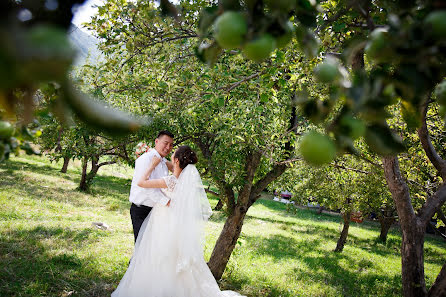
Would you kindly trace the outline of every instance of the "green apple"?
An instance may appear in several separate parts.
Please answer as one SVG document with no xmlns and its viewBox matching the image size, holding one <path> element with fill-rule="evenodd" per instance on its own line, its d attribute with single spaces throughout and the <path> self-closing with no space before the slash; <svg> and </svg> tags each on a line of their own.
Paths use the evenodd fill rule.
<svg viewBox="0 0 446 297">
<path fill-rule="evenodd" d="M 446 79 L 436 86 L 435 92 L 434 92 L 437 99 L 437 102 L 441 105 L 446 105 Z"/>
<path fill-rule="evenodd" d="M 378 62 L 383 61 L 383 62 L 387 61 L 391 58 L 392 54 L 392 50 L 390 44 L 389 35 L 387 29 L 383 28 L 376 28 L 371 34 L 368 42 L 365 48 L 365 54 L 369 57 L 377 61 Z"/>
<path fill-rule="evenodd" d="M 425 19 L 424 21 L 427 25 L 431 31 L 434 36 L 440 38 L 445 39 L 446 37 L 446 10 L 437 10 L 439 11 L 434 11 L 429 14 Z"/>
<path fill-rule="evenodd" d="M 319 166 L 324 164 L 329 163 L 335 158 L 336 154 L 336 148 L 332 140 L 327 136 L 320 133 L 316 131 L 311 131 L 304 135 L 299 148 L 304 160 L 313 165 Z"/>
<path fill-rule="evenodd" d="M 350 115 L 345 115 L 341 120 L 341 125 L 347 128 L 349 132 L 349 136 L 353 139 L 356 139 L 364 135 L 366 129 L 365 125 L 361 120 L 357 119 Z"/>
<path fill-rule="evenodd" d="M 214 36 L 217 41 L 221 47 L 227 49 L 231 49 L 239 47 L 243 41 L 248 28 L 245 20 L 243 16 L 239 13 L 231 11 L 227 11 L 221 15 L 217 18 L 214 24 Z"/>
<path fill-rule="evenodd" d="M 67 36 L 66 32 L 59 28 L 53 26 L 43 25 L 35 25 L 25 35 L 24 49 L 22 52 L 21 63 L 21 67 L 17 70 L 19 75 L 23 81 L 48 81 L 57 80 L 64 77 L 69 68 L 76 53 Z"/>
<path fill-rule="evenodd" d="M 5 144 L 2 142 L 0 142 L 0 160 L 1 162 L 5 153 Z"/>
<path fill-rule="evenodd" d="M 316 66 L 314 70 L 317 80 L 323 83 L 331 83 L 333 82 L 340 77 L 339 65 L 332 59 L 326 59 L 324 62 Z"/>
<path fill-rule="evenodd" d="M 9 138 L 13 135 L 14 131 L 14 127 L 8 122 L 4 121 L 0 121 L 0 139 L 5 139 Z"/>
<path fill-rule="evenodd" d="M 259 37 L 249 42 L 244 46 L 243 51 L 244 54 L 247 58 L 257 62 L 261 62 L 262 61 L 270 56 L 271 52 L 273 52 L 276 46 L 276 41 L 270 34 L 264 34 Z"/>
<path fill-rule="evenodd" d="M 292 23 L 288 21 L 284 27 L 285 33 L 277 37 L 276 38 L 276 44 L 277 48 L 282 48 L 286 46 L 292 39 L 295 31 L 294 26 Z"/>
<path fill-rule="evenodd" d="M 440 116 L 443 118 L 445 118 L 446 116 L 446 106 L 442 105 L 439 107 L 439 111 L 438 111 Z"/>
</svg>

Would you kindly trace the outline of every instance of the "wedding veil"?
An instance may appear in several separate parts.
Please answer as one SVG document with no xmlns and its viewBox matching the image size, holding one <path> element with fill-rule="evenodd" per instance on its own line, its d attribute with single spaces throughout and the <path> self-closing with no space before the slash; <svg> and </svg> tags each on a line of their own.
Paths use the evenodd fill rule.
<svg viewBox="0 0 446 297">
<path fill-rule="evenodd" d="M 180 272 L 188 267 L 197 260 L 203 260 L 204 230 L 204 223 L 208 220 L 212 213 L 198 170 L 193 164 L 189 164 L 184 168 L 179 177 L 173 194 L 170 206 L 172 213 L 172 225 L 174 229 L 172 235 L 176 236 L 178 251 L 177 268 L 177 272 Z"/>
</svg>

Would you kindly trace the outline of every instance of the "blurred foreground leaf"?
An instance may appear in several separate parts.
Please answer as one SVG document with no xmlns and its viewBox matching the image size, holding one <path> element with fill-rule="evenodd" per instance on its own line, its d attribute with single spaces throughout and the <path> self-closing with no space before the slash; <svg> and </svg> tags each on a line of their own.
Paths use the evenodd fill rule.
<svg viewBox="0 0 446 297">
<path fill-rule="evenodd" d="M 62 98 L 82 121 L 94 129 L 105 132 L 111 135 L 121 136 L 127 134 L 135 132 L 142 126 L 148 124 L 152 121 L 148 119 L 144 120 L 130 115 L 130 114 L 114 108 L 97 100 L 94 100 L 90 98 L 85 94 L 78 91 L 72 86 L 70 82 L 65 82 L 62 87 Z"/>
</svg>

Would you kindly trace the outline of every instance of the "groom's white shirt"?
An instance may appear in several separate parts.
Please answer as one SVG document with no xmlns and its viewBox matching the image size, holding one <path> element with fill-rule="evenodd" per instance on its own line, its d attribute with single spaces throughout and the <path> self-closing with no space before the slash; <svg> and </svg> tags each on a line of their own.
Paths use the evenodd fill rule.
<svg viewBox="0 0 446 297">
<path fill-rule="evenodd" d="M 166 206 L 169 200 L 161 191 L 161 189 L 145 188 L 139 187 L 137 184 L 140 179 L 146 171 L 150 164 L 153 157 L 154 156 L 161 158 L 161 162 L 156 166 L 149 178 L 150 179 L 159 179 L 163 177 L 168 176 L 168 168 L 166 164 L 166 159 L 161 157 L 158 152 L 154 149 L 141 155 L 135 162 L 135 169 L 132 181 L 129 199 L 129 201 L 137 205 L 144 205 L 150 207 L 156 206 L 154 205 L 158 203 Z"/>
</svg>

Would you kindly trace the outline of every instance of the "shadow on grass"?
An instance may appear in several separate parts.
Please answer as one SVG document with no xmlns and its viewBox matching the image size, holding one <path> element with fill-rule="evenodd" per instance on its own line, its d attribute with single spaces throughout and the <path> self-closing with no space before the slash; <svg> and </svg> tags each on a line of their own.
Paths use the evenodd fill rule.
<svg viewBox="0 0 446 297">
<path fill-rule="evenodd" d="M 274 219 L 267 217 L 261 217 L 251 216 L 251 219 L 260 220 L 274 224 L 277 228 L 296 234 L 310 234 L 317 239 L 318 243 L 323 241 L 324 245 L 330 244 L 334 250 L 336 243 L 340 236 L 340 231 L 336 228 L 328 226 L 310 224 L 315 221 L 310 217 L 303 219 L 309 221 L 309 224 L 303 225 L 303 226 L 298 223 L 290 221 L 285 221 L 278 219 Z M 379 243 L 375 237 L 368 238 L 364 239 L 355 235 L 350 232 L 347 238 L 346 246 L 352 246 L 366 250 L 367 252 L 376 254 L 382 256 L 398 256 L 400 252 L 401 240 L 393 239 L 389 239 L 386 244 Z"/>
<path fill-rule="evenodd" d="M 2 233 L 0 239 L 0 296 L 109 296 L 118 280 L 101 274 L 100 266 L 93 257 L 81 258 L 71 252 L 70 245 L 86 245 L 105 235 L 93 229 L 72 230 L 57 227 L 51 228 L 39 226 L 33 229 Z M 66 246 L 65 250 L 60 248 Z"/>
<path fill-rule="evenodd" d="M 260 199 L 256 202 L 278 212 L 282 212 L 279 219 L 268 217 L 261 217 L 254 215 L 248 215 L 246 221 L 253 220 L 260 220 L 277 225 L 280 229 L 292 232 L 316 234 L 323 239 L 337 241 L 340 235 L 340 231 L 327 227 L 311 225 L 307 225 L 302 228 L 298 222 L 287 220 L 289 218 L 294 218 L 299 220 L 303 220 L 311 222 L 326 222 L 341 223 L 341 217 L 334 216 L 330 214 L 317 214 L 316 210 L 304 209 L 299 209 L 296 214 L 291 214 L 286 211 L 286 207 L 280 203 L 270 200 Z M 381 256 L 400 255 L 401 243 L 401 235 L 400 230 L 395 227 L 389 232 L 387 243 L 380 243 L 377 239 L 379 234 L 377 232 L 376 237 L 365 238 L 367 239 L 356 236 L 350 232 L 348 235 L 346 246 L 352 245 L 363 249 Z M 446 259 L 446 255 L 435 249 L 429 248 L 425 246 L 425 262 L 428 263 L 438 264 L 439 259 Z M 425 242 L 441 249 L 446 248 L 446 243 L 441 238 L 428 235 L 426 235 Z M 359 225 L 352 223 L 351 227 L 354 227 L 379 232 L 380 228 L 379 223 L 371 222 L 365 222 Z"/>
<path fill-rule="evenodd" d="M 302 261 L 309 267 L 302 271 L 302 269 L 294 269 L 297 278 L 304 277 L 302 278 L 307 279 L 306 273 L 312 273 L 311 278 L 314 281 L 325 283 L 330 286 L 336 288 L 338 292 L 342 292 L 342 296 L 369 296 L 375 294 L 381 296 L 399 296 L 399 292 L 401 287 L 401 280 L 399 275 L 387 276 L 380 274 L 368 272 L 368 270 L 375 266 L 373 262 L 365 259 L 358 259 L 351 255 L 345 253 L 325 252 L 320 252 L 321 256 L 313 256 L 303 253 L 300 257 Z M 341 262 L 349 263 L 348 269 L 342 267 Z"/>
<path fill-rule="evenodd" d="M 287 212 L 287 208 L 285 204 L 276 201 L 263 199 L 258 199 L 255 204 L 264 206 L 271 210 L 279 213 L 284 219 L 289 218 L 317 221 L 323 221 L 338 222 L 342 219 L 340 217 L 325 213 L 317 214 L 316 210 L 304 209 L 297 209 L 297 211 L 294 215 L 294 213 Z"/>
<path fill-rule="evenodd" d="M 343 292 L 343 296 L 367 296 L 372 292 L 374 292 L 378 284 L 385 284 L 380 289 L 380 293 L 384 296 L 395 296 L 395 288 L 400 288 L 401 281 L 399 276 L 394 277 L 390 277 L 380 274 L 368 272 L 371 269 L 378 269 L 374 263 L 367 259 L 360 259 L 351 254 L 345 253 L 336 253 L 332 251 L 326 251 L 323 247 L 326 243 L 325 239 L 317 237 L 311 240 L 299 240 L 281 235 L 274 235 L 267 238 L 245 237 L 257 247 L 252 251 L 256 254 L 272 256 L 276 261 L 292 260 L 305 263 L 307 267 L 303 268 L 295 268 L 293 278 L 303 281 L 310 281 L 320 283 L 324 283 L 334 288 L 339 292 Z M 277 295 L 271 296 L 292 296 L 285 290 Z M 347 262 L 349 268 L 343 268 Z"/>
<path fill-rule="evenodd" d="M 51 176 L 62 181 L 66 180 L 78 183 L 80 179 L 80 172 L 69 171 L 69 173 L 63 174 L 53 167 L 46 165 L 40 165 L 28 163 L 20 160 L 10 160 L 0 165 L 0 169 L 4 169 L 6 171 L 1 173 L 0 186 L 13 188 L 22 191 L 24 195 L 40 199 L 51 200 L 65 203 L 68 201 L 76 206 L 84 206 L 88 205 L 88 201 L 81 201 L 74 199 L 67 199 L 67 197 L 78 194 L 77 188 L 68 188 L 61 183 L 47 187 L 37 181 L 31 182 L 25 182 L 25 176 L 21 173 L 24 170 L 37 174 L 45 176 Z M 130 183 L 128 179 L 120 178 L 112 176 L 104 176 L 98 175 L 94 180 L 91 191 L 88 195 L 100 195 L 106 198 L 103 203 L 108 205 L 111 210 L 121 210 L 130 208 L 128 200 L 122 197 L 128 198 L 130 190 Z"/>
<path fill-rule="evenodd" d="M 292 238 L 277 234 L 276 234 L 266 238 L 261 238 L 250 236 L 245 236 L 244 238 L 253 243 L 256 247 L 254 251 L 257 254 L 270 256 L 276 259 L 276 260 L 290 258 L 294 259 L 300 255 L 303 252 L 313 251 L 318 250 L 318 248 L 322 243 L 321 239 L 305 240 L 299 241 L 294 238 Z"/>
<path fill-rule="evenodd" d="M 73 205 L 80 206 L 86 204 L 74 199 L 70 200 L 66 198 L 76 190 L 64 188 L 62 185 L 54 186 L 47 186 L 43 184 L 36 181 L 30 182 L 26 182 L 24 176 L 18 171 L 14 171 L 14 172 L 1 176 L 0 186 L 6 189 L 8 187 L 16 191 L 20 191 L 17 196 L 27 197 L 31 197 L 40 200 L 51 200 L 59 202 L 67 203 L 69 200 Z M 36 171 L 30 169 L 34 172 Z"/>
<path fill-rule="evenodd" d="M 67 173 L 61 173 L 60 170 L 48 165 L 33 164 L 28 162 L 25 159 L 24 161 L 15 159 L 11 159 L 3 163 L 0 163 L 0 169 L 6 170 L 6 174 L 10 174 L 15 172 L 19 172 L 24 170 L 31 171 L 34 173 L 62 178 L 73 181 L 77 179 L 70 174 L 79 173 L 71 170 Z"/>
<path fill-rule="evenodd" d="M 272 296 L 289 297 L 296 297 L 296 294 L 288 289 L 282 289 L 277 287 L 271 280 L 264 277 L 260 277 L 256 279 L 256 282 L 252 282 L 249 278 L 243 275 L 243 273 L 239 272 L 236 278 L 232 275 L 227 276 L 224 280 L 219 283 L 221 290 L 230 290 L 240 292 L 244 292 L 241 294 L 251 297 L 268 297 Z M 308 294 L 305 296 L 309 296 Z"/>
<path fill-rule="evenodd" d="M 318 237 L 308 240 L 300 240 L 277 234 L 266 238 L 251 236 L 244 236 L 254 258 L 258 256 L 269 256 L 277 263 L 287 263 L 293 261 L 304 264 L 287 272 L 287 279 L 294 279 L 303 284 L 308 283 L 322 284 L 335 290 L 339 296 L 369 296 L 375 292 L 379 292 L 378 296 L 399 296 L 400 276 L 386 276 L 379 272 L 375 272 L 379 267 L 368 258 L 359 258 L 354 255 L 343 253 L 336 253 L 325 249 L 326 240 Z M 238 291 L 243 288 L 243 293 L 249 296 L 310 296 L 309 292 L 298 292 L 285 286 L 277 285 L 273 275 L 257 276 L 254 284 L 242 270 L 233 275 L 230 270 L 222 284 L 224 288 Z"/>
</svg>

